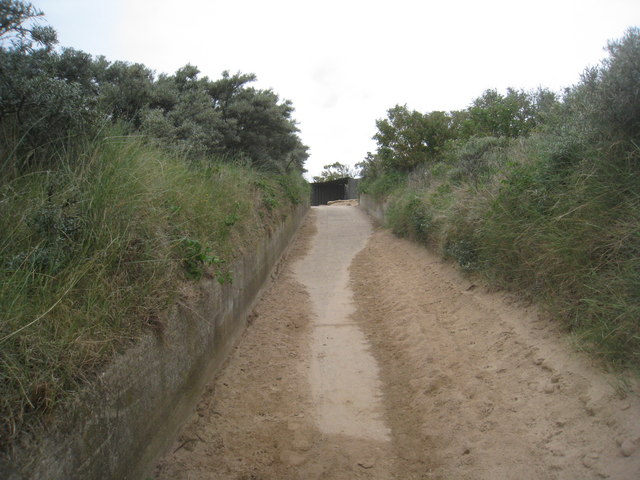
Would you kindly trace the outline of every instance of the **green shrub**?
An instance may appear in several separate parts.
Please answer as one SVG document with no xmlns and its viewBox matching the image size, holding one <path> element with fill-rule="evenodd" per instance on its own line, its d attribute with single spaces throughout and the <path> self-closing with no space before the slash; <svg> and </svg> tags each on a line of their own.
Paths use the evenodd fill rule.
<svg viewBox="0 0 640 480">
<path fill-rule="evenodd" d="M 465 238 L 458 240 L 448 240 L 443 247 L 443 257 L 452 259 L 465 271 L 470 272 L 478 269 L 478 248 L 471 239 Z"/>
<path fill-rule="evenodd" d="M 640 92 L 637 87 L 640 80 L 640 28 L 634 27 L 627 30 L 622 39 L 609 42 L 607 49 L 610 56 L 604 60 L 600 66 L 586 70 L 579 85 L 574 90 L 569 97 L 571 104 L 582 116 L 580 120 L 585 119 L 589 120 L 598 132 L 637 142 L 640 138 Z"/>
<path fill-rule="evenodd" d="M 369 178 L 365 178 L 361 180 L 359 187 L 360 192 L 371 195 L 375 198 L 381 198 L 390 195 L 395 189 L 400 188 L 406 181 L 407 177 L 406 173 L 392 171 L 390 172 L 386 172 L 377 177 Z"/>
<path fill-rule="evenodd" d="M 221 284 L 230 280 L 230 273 L 219 270 L 227 262 L 217 256 L 211 254 L 212 250 L 210 247 L 203 246 L 199 241 L 188 238 L 184 238 L 179 243 L 183 266 L 189 277 L 193 279 L 200 279 L 204 272 L 204 267 L 214 265 L 217 267 L 216 277 Z"/>
</svg>

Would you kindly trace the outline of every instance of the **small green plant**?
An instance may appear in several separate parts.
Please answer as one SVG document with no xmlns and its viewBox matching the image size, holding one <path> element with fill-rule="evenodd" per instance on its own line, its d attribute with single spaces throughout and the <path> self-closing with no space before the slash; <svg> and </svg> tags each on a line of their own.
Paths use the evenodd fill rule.
<svg viewBox="0 0 640 480">
<path fill-rule="evenodd" d="M 275 186 L 264 178 L 258 178 L 253 184 L 258 188 L 262 195 L 262 202 L 264 206 L 268 211 L 272 211 L 277 208 L 280 204 Z"/>
<path fill-rule="evenodd" d="M 236 212 L 231 212 L 225 217 L 223 221 L 225 226 L 230 227 L 231 227 L 237 223 L 240 219 L 240 215 Z"/>
<path fill-rule="evenodd" d="M 263 203 L 267 210 L 271 211 L 278 207 L 278 201 L 274 196 L 266 195 L 263 198 Z"/>
<path fill-rule="evenodd" d="M 426 240 L 433 226 L 433 216 L 426 205 L 418 197 L 408 206 L 411 210 L 411 226 L 413 231 L 417 237 L 423 240 Z"/>
<path fill-rule="evenodd" d="M 477 247 L 468 239 L 462 239 L 460 240 L 447 242 L 443 248 L 443 253 L 446 258 L 450 258 L 456 261 L 461 268 L 465 271 L 470 272 L 478 269 L 478 254 Z"/>
<path fill-rule="evenodd" d="M 286 175 L 281 175 L 277 177 L 279 184 L 283 191 L 284 197 L 293 205 L 299 205 L 309 198 L 310 192 L 310 186 L 300 175 L 294 174 L 288 174 Z"/>
<path fill-rule="evenodd" d="M 211 254 L 212 250 L 210 247 L 202 245 L 198 240 L 187 238 L 183 238 L 180 242 L 180 247 L 183 266 L 189 277 L 196 280 L 201 278 L 204 273 L 206 266 L 213 266 L 217 267 L 216 274 L 216 278 L 220 284 L 231 283 L 231 273 L 221 268 L 227 261 L 215 255 Z"/>
<path fill-rule="evenodd" d="M 53 275 L 59 272 L 72 258 L 77 248 L 84 221 L 79 215 L 72 213 L 67 209 L 68 203 L 62 206 L 55 204 L 49 199 L 46 204 L 37 209 L 26 222 L 31 236 L 37 243 L 26 250 L 16 253 L 6 264 L 7 268 L 12 271 L 27 267 L 38 273 Z"/>
</svg>

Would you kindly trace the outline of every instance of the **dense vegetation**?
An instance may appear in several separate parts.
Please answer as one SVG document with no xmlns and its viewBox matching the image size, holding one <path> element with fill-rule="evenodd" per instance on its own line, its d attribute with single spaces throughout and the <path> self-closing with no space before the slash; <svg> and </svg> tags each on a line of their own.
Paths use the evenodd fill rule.
<svg viewBox="0 0 640 480">
<path fill-rule="evenodd" d="M 39 23 L 43 14 L 27 2 L 1 0 L 0 11 L 0 447 L 72 395 L 106 363 L 112 355 L 149 330 L 161 334 L 163 313 L 177 298 L 180 284 L 210 275 L 222 283 L 233 281 L 226 266 L 268 231 L 309 195 L 301 175 L 307 153 L 298 136 L 291 104 L 270 91 L 250 88 L 254 75 L 224 73 L 220 79 L 199 78 L 198 68 L 188 65 L 171 75 L 156 75 L 143 65 L 111 61 L 71 49 L 56 49 L 56 31 Z"/>
<path fill-rule="evenodd" d="M 495 285 L 514 290 L 547 305 L 552 313 L 570 327 L 582 346 L 617 364 L 638 367 L 640 358 L 640 28 L 630 28 L 621 40 L 608 43 L 608 57 L 597 67 L 586 70 L 579 83 L 559 95 L 543 89 L 532 93 L 510 89 L 504 94 L 490 89 L 463 111 L 420 113 L 399 105 L 389 110 L 387 118 L 377 121 L 377 150 L 360 164 L 364 178 L 361 190 L 390 201 L 389 222 L 394 231 L 432 246 L 468 270 L 485 276 Z"/>
</svg>

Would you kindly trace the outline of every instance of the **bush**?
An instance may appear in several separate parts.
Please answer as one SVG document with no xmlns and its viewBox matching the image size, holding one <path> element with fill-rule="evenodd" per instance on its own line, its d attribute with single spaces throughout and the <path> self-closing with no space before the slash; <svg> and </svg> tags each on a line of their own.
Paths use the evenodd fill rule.
<svg viewBox="0 0 640 480">
<path fill-rule="evenodd" d="M 622 39 L 609 42 L 608 47 L 609 57 L 605 59 L 600 67 L 589 69 L 583 75 L 582 82 L 573 93 L 572 100 L 586 110 L 586 114 L 598 130 L 622 138 L 638 141 L 640 137 L 640 91 L 637 87 L 640 83 L 640 28 L 636 27 L 628 29 Z"/>
<path fill-rule="evenodd" d="M 371 195 L 375 198 L 379 198 L 390 195 L 395 189 L 400 188 L 405 184 L 407 176 L 406 174 L 400 172 L 390 171 L 381 174 L 375 177 L 367 177 L 362 179 L 359 185 L 359 189 L 361 193 L 365 193 Z"/>
</svg>

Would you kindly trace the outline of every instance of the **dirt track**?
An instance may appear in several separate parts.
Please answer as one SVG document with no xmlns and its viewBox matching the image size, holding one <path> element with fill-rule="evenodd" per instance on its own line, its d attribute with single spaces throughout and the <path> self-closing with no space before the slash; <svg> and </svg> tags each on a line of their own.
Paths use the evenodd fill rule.
<svg viewBox="0 0 640 480">
<path fill-rule="evenodd" d="M 255 310 L 253 321 L 219 376 L 211 383 L 191 421 L 156 470 L 156 479 L 480 479 L 640 479 L 640 403 L 637 393 L 628 392 L 619 381 L 596 370 L 585 357 L 573 352 L 560 333 L 533 309 L 515 305 L 503 294 L 491 293 L 475 285 L 426 250 L 380 229 L 375 231 L 366 217 L 356 206 L 314 207 L 272 286 Z"/>
</svg>

